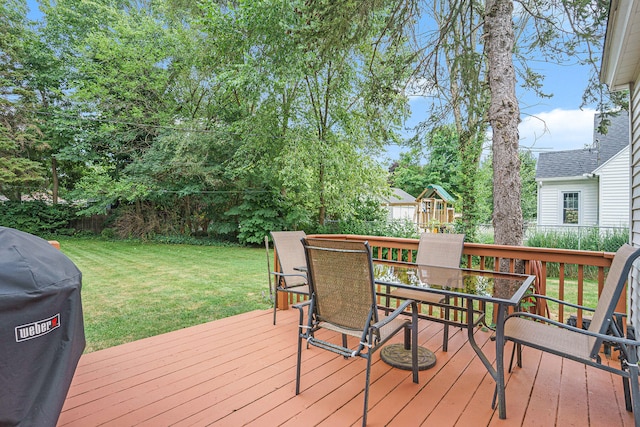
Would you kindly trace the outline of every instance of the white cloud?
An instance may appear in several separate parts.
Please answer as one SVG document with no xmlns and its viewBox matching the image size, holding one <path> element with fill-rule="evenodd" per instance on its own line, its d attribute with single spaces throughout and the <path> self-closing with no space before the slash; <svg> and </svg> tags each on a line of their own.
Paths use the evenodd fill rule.
<svg viewBox="0 0 640 427">
<path fill-rule="evenodd" d="M 556 108 L 552 110 L 522 115 L 522 121 L 519 126 L 520 144 L 521 149 L 531 149 L 535 156 L 540 152 L 581 149 L 593 143 L 594 121 L 595 109 L 573 110 Z M 411 106 L 413 114 L 407 123 L 408 127 L 414 126 L 425 118 L 419 114 L 426 109 L 426 102 L 424 97 L 411 97 Z M 388 159 L 398 159 L 400 151 L 407 151 L 407 149 L 393 145 L 387 147 L 386 155 Z M 489 147 L 488 143 L 482 157 L 489 155 Z M 487 134 L 487 141 L 491 140 L 491 129 Z"/>
<path fill-rule="evenodd" d="M 545 151 L 555 151 L 580 149 L 593 142 L 594 120 L 595 110 L 591 109 L 579 110 L 571 110 L 555 109 L 548 112 L 542 112 L 523 117 L 522 121 L 519 126 L 520 144 L 521 148 L 531 148 L 534 152 Z"/>
</svg>

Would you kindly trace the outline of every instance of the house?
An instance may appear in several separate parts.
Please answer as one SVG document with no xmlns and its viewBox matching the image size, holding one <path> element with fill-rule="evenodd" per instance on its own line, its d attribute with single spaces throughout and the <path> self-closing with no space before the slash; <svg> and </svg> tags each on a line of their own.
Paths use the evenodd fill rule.
<svg viewBox="0 0 640 427">
<path fill-rule="evenodd" d="M 415 216 L 417 205 L 416 198 L 412 196 L 408 193 L 398 188 L 392 188 L 392 194 L 383 200 L 383 206 L 387 206 L 389 213 L 388 220 L 406 220 L 415 221 Z"/>
<path fill-rule="evenodd" d="M 640 39 L 638 35 L 640 31 L 640 0 L 611 0 L 601 67 L 600 79 L 612 91 L 629 90 L 629 121 L 630 143 L 629 162 L 627 166 L 630 176 L 630 187 L 628 207 L 630 222 L 630 242 L 633 246 L 640 247 L 640 72 Z M 629 311 L 628 320 L 636 331 L 640 331 L 640 270 L 634 269 L 629 282 L 628 303 Z"/>
<path fill-rule="evenodd" d="M 579 226 L 624 227 L 629 225 L 629 120 L 627 112 L 623 112 L 612 118 L 606 134 L 600 134 L 596 130 L 601 119 L 600 114 L 594 117 L 594 134 L 593 143 L 587 148 L 583 149 L 541 153 L 538 159 L 536 176 L 538 199 L 537 216 L 538 226 Z"/>
</svg>

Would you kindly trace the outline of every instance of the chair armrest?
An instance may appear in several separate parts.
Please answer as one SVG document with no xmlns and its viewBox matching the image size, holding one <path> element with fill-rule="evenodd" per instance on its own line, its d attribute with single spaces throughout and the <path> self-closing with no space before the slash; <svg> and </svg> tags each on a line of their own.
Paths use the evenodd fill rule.
<svg viewBox="0 0 640 427">
<path fill-rule="evenodd" d="M 305 274 L 301 274 L 291 273 L 287 274 L 273 271 L 270 273 L 274 275 L 274 276 L 283 277 L 288 277 L 297 276 L 302 277 L 305 279 L 307 279 L 307 275 Z"/>
<path fill-rule="evenodd" d="M 373 263 L 376 264 L 390 264 L 397 265 L 412 266 L 414 267 L 418 265 L 414 262 L 410 262 L 397 260 L 391 260 L 380 258 L 372 258 Z"/>
<path fill-rule="evenodd" d="M 385 325 L 393 320 L 399 315 L 403 313 L 409 305 L 412 305 L 412 313 L 417 314 L 417 306 L 415 301 L 411 300 L 405 300 L 399 307 L 387 316 L 370 327 L 377 329 L 381 329 Z"/>
<path fill-rule="evenodd" d="M 563 305 L 587 311 L 594 312 L 596 309 L 592 308 L 575 304 L 561 300 L 555 298 L 540 294 L 526 294 L 521 300 L 527 299 L 532 297 L 549 301 Z"/>
<path fill-rule="evenodd" d="M 311 304 L 311 300 L 306 300 L 304 301 L 291 306 L 293 308 L 295 308 L 301 310 L 306 306 L 308 306 Z"/>
<path fill-rule="evenodd" d="M 312 328 L 312 305 L 314 302 L 313 298 L 302 302 L 301 302 L 291 306 L 299 310 L 299 334 L 302 336 L 304 330 L 306 329 L 308 331 L 304 333 L 307 335 Z M 304 314 L 304 307 L 309 306 L 308 313 L 307 323 L 305 327 Z"/>
<path fill-rule="evenodd" d="M 536 314 L 525 312 L 516 312 L 506 317 L 505 322 L 512 317 L 522 317 L 540 321 L 569 331 L 602 339 L 604 341 L 621 344 L 627 346 L 640 347 L 640 341 L 619 337 L 612 335 L 605 335 L 565 324 Z"/>
</svg>

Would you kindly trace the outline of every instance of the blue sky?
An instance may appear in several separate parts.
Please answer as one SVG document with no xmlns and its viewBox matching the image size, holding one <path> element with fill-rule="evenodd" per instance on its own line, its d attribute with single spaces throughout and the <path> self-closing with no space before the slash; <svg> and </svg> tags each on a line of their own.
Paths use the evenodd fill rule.
<svg viewBox="0 0 640 427">
<path fill-rule="evenodd" d="M 531 149 L 535 155 L 542 151 L 554 151 L 580 149 L 592 143 L 595 109 L 586 107 L 581 110 L 582 94 L 587 85 L 590 71 L 589 67 L 576 65 L 566 66 L 548 63 L 535 65 L 545 77 L 543 92 L 553 94 L 553 97 L 541 99 L 530 93 L 524 93 L 523 89 L 517 87 L 517 93 L 520 101 L 521 121 L 519 128 L 521 147 Z M 426 117 L 426 110 L 427 102 L 423 99 L 415 97 L 411 99 L 411 106 L 412 116 L 407 122 L 408 127 L 414 126 Z M 387 151 L 387 155 L 393 159 L 397 159 L 400 152 L 408 149 L 396 146 L 390 146 Z"/>
<path fill-rule="evenodd" d="M 576 65 L 566 66 L 544 63 L 536 63 L 537 70 L 546 76 L 543 91 L 555 95 L 549 99 L 539 99 L 530 94 L 522 93 L 522 89 L 518 88 L 522 121 L 519 127 L 521 147 L 531 148 L 535 153 L 542 151 L 552 151 L 578 149 L 592 143 L 594 114 L 595 110 L 587 108 L 580 110 L 581 99 L 583 91 L 587 84 L 590 70 L 586 67 L 581 67 Z M 408 127 L 414 126 L 426 117 L 426 103 L 424 99 L 413 97 L 410 103 L 413 116 L 406 122 Z M 36 0 L 26 0 L 31 11 L 30 18 L 35 19 L 41 16 L 38 10 Z M 387 156 L 393 159 L 397 159 L 400 152 L 407 149 L 396 146 L 390 146 L 387 151 Z"/>
</svg>

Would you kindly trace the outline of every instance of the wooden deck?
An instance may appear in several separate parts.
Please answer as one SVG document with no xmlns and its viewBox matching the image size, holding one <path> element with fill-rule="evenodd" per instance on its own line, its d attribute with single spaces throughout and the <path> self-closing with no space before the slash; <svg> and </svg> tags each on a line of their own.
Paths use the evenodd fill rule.
<svg viewBox="0 0 640 427">
<path fill-rule="evenodd" d="M 301 394 L 295 397 L 296 334 L 297 310 L 278 312 L 278 326 L 272 326 L 272 311 L 255 311 L 84 355 L 81 359 L 59 421 L 58 426 L 191 426 L 195 425 L 238 426 L 246 425 L 267 426 L 347 426 L 361 423 L 365 360 L 348 360 L 315 348 L 303 350 Z M 421 425 L 446 426 L 633 426 L 633 416 L 624 409 L 621 377 L 529 349 L 524 352 L 524 367 L 507 376 L 507 420 L 500 420 L 490 406 L 494 383 L 459 329 L 452 328 L 448 353 L 441 352 L 442 326 L 433 322 L 421 321 L 420 343 L 437 352 L 436 367 L 420 372 L 420 384 L 412 384 L 410 372 L 392 368 L 376 357 L 372 369 L 368 426 L 410 426 Z M 478 342 L 490 354 L 495 354 L 489 332 L 477 331 Z"/>
</svg>

